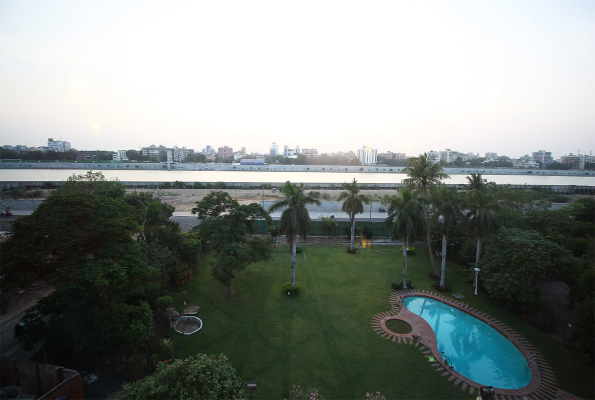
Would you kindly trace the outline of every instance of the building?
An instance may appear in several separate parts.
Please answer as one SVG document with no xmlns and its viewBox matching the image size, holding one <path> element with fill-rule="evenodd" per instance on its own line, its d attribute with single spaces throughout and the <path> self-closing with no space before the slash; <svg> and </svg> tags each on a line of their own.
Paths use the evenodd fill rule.
<svg viewBox="0 0 595 400">
<path fill-rule="evenodd" d="M 317 149 L 302 149 L 302 154 L 306 155 L 309 158 L 314 158 L 319 157 L 319 154 Z"/>
<path fill-rule="evenodd" d="M 234 154 L 233 149 L 233 148 L 226 146 L 222 147 L 219 147 L 218 150 L 218 155 L 220 159 L 223 159 L 233 157 Z"/>
<path fill-rule="evenodd" d="M 129 160 L 126 154 L 127 150 L 117 150 L 113 155 L 113 161 L 129 161 Z"/>
<path fill-rule="evenodd" d="M 299 146 L 295 146 L 295 148 L 290 148 L 286 145 L 284 145 L 284 157 L 289 158 L 296 158 L 301 154 Z"/>
<path fill-rule="evenodd" d="M 572 169 L 577 170 L 584 169 L 585 165 L 585 156 L 583 155 L 574 155 L 571 153 L 568 155 L 562 156 L 560 161 L 564 164 L 568 164 L 572 166 Z"/>
<path fill-rule="evenodd" d="M 174 146 L 172 150 L 173 150 L 173 161 L 178 162 L 184 162 L 186 161 L 188 156 L 192 154 L 194 154 L 194 150 L 186 148 L 185 146 L 180 148 L 176 146 Z"/>
<path fill-rule="evenodd" d="M 466 159 L 464 159 L 464 161 L 468 161 L 479 158 L 479 153 L 473 154 L 475 153 L 469 152 L 467 153 L 466 154 Z"/>
<path fill-rule="evenodd" d="M 451 163 L 457 160 L 459 154 L 457 151 L 453 151 L 449 149 L 444 150 L 446 151 L 440 151 L 439 154 L 439 161 L 444 161 L 446 164 Z"/>
<path fill-rule="evenodd" d="M 71 149 L 71 145 L 70 142 L 59 140 L 53 140 L 53 138 L 48 138 L 48 150 L 59 152 L 64 152 Z"/>
<path fill-rule="evenodd" d="M 217 153 L 214 148 L 209 145 L 207 145 L 206 148 L 203 148 L 202 152 L 205 156 L 210 157 L 214 157 Z"/>
<path fill-rule="evenodd" d="M 270 149 L 270 156 L 275 156 L 279 155 L 279 146 L 274 142 L 273 142 Z"/>
<path fill-rule="evenodd" d="M 554 162 L 551 152 L 547 152 L 544 150 L 540 150 L 537 152 L 533 152 L 532 155 L 532 161 L 536 163 L 540 162 L 543 166 L 548 165 Z"/>
<path fill-rule="evenodd" d="M 377 164 L 377 150 L 375 149 L 368 148 L 367 146 L 363 146 L 362 149 L 358 149 L 357 152 L 357 157 L 361 164 L 364 165 L 373 165 Z"/>
<path fill-rule="evenodd" d="M 485 159 L 488 160 L 494 160 L 498 158 L 498 157 L 497 153 L 490 152 L 486 152 L 485 155 Z"/>
</svg>

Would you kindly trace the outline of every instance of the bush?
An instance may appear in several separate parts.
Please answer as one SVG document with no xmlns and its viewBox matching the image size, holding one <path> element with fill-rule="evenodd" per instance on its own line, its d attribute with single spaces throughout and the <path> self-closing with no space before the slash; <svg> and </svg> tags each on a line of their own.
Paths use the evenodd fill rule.
<svg viewBox="0 0 595 400">
<path fill-rule="evenodd" d="M 437 275 L 433 270 L 429 272 L 428 275 L 430 278 L 436 281 L 439 281 L 441 277 L 438 273 Z"/>
<path fill-rule="evenodd" d="M 436 281 L 432 283 L 432 287 L 436 290 L 442 292 L 450 292 L 452 289 L 451 285 L 447 283 L 445 283 L 445 285 L 444 289 L 441 288 L 440 283 L 439 281 Z"/>
<path fill-rule="evenodd" d="M 556 323 L 556 319 L 554 311 L 548 303 L 544 301 L 539 301 L 532 303 L 521 304 L 520 311 L 524 320 L 531 325 L 545 332 L 551 332 L 554 330 Z"/>
<path fill-rule="evenodd" d="M 295 283 L 295 287 L 291 287 L 291 282 L 287 282 L 284 284 L 284 288 L 285 292 L 289 292 L 291 295 L 295 295 L 299 294 L 300 289 L 300 285 L 297 283 Z"/>
<path fill-rule="evenodd" d="M 296 246 L 296 254 L 298 253 L 302 253 L 304 252 L 304 248 L 301 246 Z"/>
<path fill-rule="evenodd" d="M 203 187 L 203 185 L 199 182 L 194 182 L 193 185 L 193 189 L 202 189 Z"/>
<path fill-rule="evenodd" d="M 401 279 L 394 279 L 391 284 L 394 290 L 399 290 L 403 288 L 403 280 Z M 407 279 L 407 287 L 408 289 L 412 289 L 413 287 L 412 283 L 410 279 Z"/>
<path fill-rule="evenodd" d="M 407 254 L 410 255 L 416 255 L 416 251 L 414 246 L 407 246 Z M 400 250 L 402 253 L 402 246 Z"/>
<path fill-rule="evenodd" d="M 220 181 L 214 184 L 214 188 L 217 189 L 224 189 L 226 188 L 226 184 L 224 182 Z"/>
<path fill-rule="evenodd" d="M 124 393 L 122 399 L 126 400 L 139 399 L 164 399 L 168 398 L 219 399 L 227 398 L 240 399 L 246 398 L 245 382 L 237 376 L 236 372 L 228 358 L 224 354 L 208 356 L 203 353 L 183 359 L 171 360 L 167 362 L 159 362 L 155 373 L 133 383 L 123 385 Z"/>
<path fill-rule="evenodd" d="M 171 187 L 171 183 L 169 182 L 165 182 L 159 186 L 163 189 L 170 189 Z"/>
<path fill-rule="evenodd" d="M 250 187 L 247 183 L 243 183 L 245 184 L 242 184 L 241 188 L 244 190 L 246 190 L 250 189 Z"/>
<path fill-rule="evenodd" d="M 330 201 L 331 199 L 331 195 L 328 193 L 326 192 L 321 195 L 323 200 Z"/>
<path fill-rule="evenodd" d="M 176 180 L 173 185 L 173 188 L 180 189 L 186 189 L 186 184 L 184 182 L 177 180 Z"/>
<path fill-rule="evenodd" d="M 11 198 L 16 199 L 24 196 L 27 191 L 28 190 L 24 187 L 20 187 L 13 189 L 2 192 L 1 198 L 6 199 Z"/>
<path fill-rule="evenodd" d="M 155 301 L 155 307 L 157 311 L 163 311 L 167 308 L 171 308 L 173 305 L 173 300 L 171 296 L 164 296 L 157 298 Z"/>
</svg>

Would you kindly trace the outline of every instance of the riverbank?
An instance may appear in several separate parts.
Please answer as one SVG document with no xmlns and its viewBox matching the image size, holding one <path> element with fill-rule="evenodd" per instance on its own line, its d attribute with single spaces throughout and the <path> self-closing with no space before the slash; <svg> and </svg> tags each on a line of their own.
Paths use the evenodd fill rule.
<svg viewBox="0 0 595 400">
<path fill-rule="evenodd" d="M 384 166 L 380 165 L 363 166 L 313 165 L 285 165 L 281 164 L 265 165 L 253 165 L 202 163 L 178 163 L 172 162 L 150 163 L 100 162 L 84 161 L 58 162 L 21 161 L 19 162 L 0 162 L 0 169 L 56 169 L 114 170 L 131 171 L 135 170 L 188 171 L 215 171 L 278 172 L 314 172 L 347 173 L 389 173 L 397 174 L 402 173 L 403 167 Z M 465 168 L 443 168 L 448 175 L 466 175 L 480 172 L 485 175 L 527 175 L 532 176 L 536 175 L 545 176 L 595 176 L 595 171 L 575 170 L 553 170 L 531 169 L 463 167 Z"/>
</svg>

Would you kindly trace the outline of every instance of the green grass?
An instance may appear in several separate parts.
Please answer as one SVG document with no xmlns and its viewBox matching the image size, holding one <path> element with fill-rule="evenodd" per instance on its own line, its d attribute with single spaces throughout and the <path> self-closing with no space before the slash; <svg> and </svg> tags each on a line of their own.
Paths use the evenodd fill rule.
<svg viewBox="0 0 595 400">
<path fill-rule="evenodd" d="M 297 257 L 296 276 L 302 290 L 298 296 L 287 296 L 282 286 L 290 277 L 290 256 L 286 247 L 276 249 L 268 262 L 251 266 L 246 274 L 240 273 L 234 282 L 235 296 L 227 298 L 224 287 L 210 277 L 210 255 L 203 257 L 200 268 L 184 288 L 188 295 L 174 294 L 174 306 L 182 310 L 182 301 L 201 307 L 200 317 L 204 325 L 201 331 L 191 336 L 181 336 L 171 329 L 177 358 L 197 353 L 226 354 L 244 380 L 258 381 L 257 398 L 280 399 L 286 397 L 292 384 L 316 387 L 326 399 L 359 399 L 368 391 L 380 391 L 386 398 L 437 399 L 475 398 L 451 383 L 432 368 L 417 348 L 386 340 L 372 330 L 370 320 L 376 314 L 390 309 L 388 298 L 392 290 L 389 283 L 395 278 L 402 277 L 402 255 L 396 246 L 378 246 L 362 250 L 357 255 L 347 254 L 344 247 L 311 245 Z M 462 293 L 471 305 L 498 318 L 525 336 L 545 355 L 556 374 L 559 386 L 579 396 L 592 397 L 593 369 L 564 349 L 547 334 L 542 333 L 524 323 L 518 316 L 505 311 L 485 296 L 473 297 L 471 285 L 462 282 L 462 277 L 450 268 L 447 273 L 447 281 L 453 285 L 453 292 Z M 409 257 L 409 276 L 416 288 L 430 290 L 432 281 L 426 274 L 431 269 L 426 249 L 419 245 L 417 255 Z"/>
<path fill-rule="evenodd" d="M 402 334 L 409 334 L 412 330 L 412 329 L 411 325 L 404 321 L 396 319 L 393 319 L 386 321 L 386 327 L 390 330 L 395 333 Z"/>
</svg>

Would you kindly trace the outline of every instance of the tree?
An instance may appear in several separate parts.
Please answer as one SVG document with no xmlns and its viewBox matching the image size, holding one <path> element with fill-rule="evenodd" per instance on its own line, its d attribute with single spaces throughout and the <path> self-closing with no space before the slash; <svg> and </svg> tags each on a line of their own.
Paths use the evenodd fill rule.
<svg viewBox="0 0 595 400">
<path fill-rule="evenodd" d="M 495 214 L 499 207 L 496 198 L 492 196 L 489 190 L 475 189 L 468 194 L 468 198 L 466 220 L 468 231 L 474 235 L 477 239 L 476 258 L 476 263 L 479 262 L 481 254 L 482 238 L 497 228 Z"/>
<path fill-rule="evenodd" d="M 349 215 L 351 228 L 351 250 L 354 250 L 354 236 L 355 226 L 354 219 L 356 214 L 359 214 L 364 212 L 363 204 L 369 204 L 370 201 L 366 195 L 359 194 L 360 190 L 358 186 L 355 177 L 352 183 L 343 183 L 342 187 L 344 191 L 338 196 L 338 201 L 344 200 L 341 210 Z"/>
<path fill-rule="evenodd" d="M 324 233 L 328 236 L 331 236 L 333 231 L 337 229 L 338 223 L 339 222 L 332 218 L 328 218 L 321 215 L 321 219 Z"/>
<path fill-rule="evenodd" d="M 281 232 L 286 235 L 290 247 L 291 257 L 291 287 L 295 287 L 295 273 L 296 251 L 298 235 L 306 240 L 311 221 L 308 210 L 306 206 L 314 204 L 320 206 L 322 202 L 305 194 L 305 188 L 303 183 L 298 186 L 287 181 L 279 188 L 279 192 L 285 196 L 285 198 L 276 202 L 268 208 L 270 213 L 286 207 L 281 216 L 279 228 Z"/>
<path fill-rule="evenodd" d="M 494 235 L 486 247 L 485 257 L 476 265 L 482 270 L 480 278 L 484 288 L 496 299 L 526 303 L 537 302 L 540 298 L 539 290 L 536 284 L 538 279 L 548 275 L 552 276 L 565 276 L 571 263 L 571 254 L 568 250 L 545 238 L 535 231 L 501 228 Z"/>
<path fill-rule="evenodd" d="M 445 277 L 447 250 L 447 243 L 449 233 L 462 217 L 461 205 L 462 201 L 461 197 L 455 188 L 448 188 L 444 186 L 431 190 L 430 194 L 432 203 L 435 209 L 435 212 L 433 216 L 434 219 L 442 218 L 442 261 L 440 287 L 445 290 Z"/>
<path fill-rule="evenodd" d="M 200 353 L 200 354 L 182 359 L 174 359 L 167 361 L 159 362 L 155 373 L 135 382 L 124 385 L 124 400 L 149 399 L 239 399 L 247 399 L 245 382 L 238 377 L 235 369 L 227 357 L 223 354 L 210 356 Z"/>
<path fill-rule="evenodd" d="M 487 179 L 483 178 L 482 172 L 476 173 L 471 172 L 469 176 L 466 177 L 468 183 L 464 185 L 464 187 L 467 193 L 471 193 L 474 189 L 483 190 L 488 184 Z"/>
<path fill-rule="evenodd" d="M 402 171 L 410 177 L 403 181 L 412 187 L 425 198 L 429 189 L 434 186 L 440 183 L 442 179 L 451 178 L 447 174 L 443 172 L 443 163 L 435 161 L 435 156 L 425 153 L 419 156 L 411 158 L 407 160 L 407 165 Z M 430 232 L 428 228 L 426 241 L 427 241 L 430 258 L 433 269 L 436 274 L 438 273 L 434 260 L 431 243 Z M 429 226 L 429 215 L 427 206 L 428 202 L 424 202 L 423 211 L 425 224 Z"/>
<path fill-rule="evenodd" d="M 151 312 L 145 300 L 145 291 L 158 273 L 144 263 L 140 249 L 132 239 L 131 233 L 135 227 L 134 210 L 120 199 L 78 190 L 70 194 L 58 189 L 44 201 L 33 214 L 19 218 L 13 225 L 13 234 L 1 247 L 5 287 L 28 284 L 37 279 L 43 279 L 55 288 L 54 292 L 27 311 L 23 319 L 26 324 L 26 347 L 43 340 L 63 357 L 70 357 L 72 361 L 84 364 L 90 360 L 111 357 L 121 354 L 129 354 L 151 334 L 152 321 Z M 72 181 L 69 187 L 76 188 Z"/>
<path fill-rule="evenodd" d="M 425 225 L 423 217 L 423 205 L 418 196 L 408 188 L 404 187 L 399 190 L 397 194 L 390 197 L 384 201 L 388 204 L 388 216 L 385 221 L 385 225 L 389 230 L 391 239 L 396 240 L 403 239 L 403 262 L 404 266 L 403 279 L 403 288 L 407 290 L 407 249 L 408 243 L 413 243 L 418 234 L 422 232 Z"/>
<path fill-rule="evenodd" d="M 203 241 L 209 241 L 216 253 L 215 261 L 211 263 L 213 277 L 227 288 L 226 294 L 234 295 L 232 284 L 236 271 L 245 270 L 250 264 L 259 262 L 268 259 L 271 251 L 262 240 L 256 237 L 248 239 L 245 234 L 251 234 L 255 232 L 253 221 L 263 219 L 272 225 L 272 220 L 267 212 L 261 205 L 254 203 L 247 205 L 241 205 L 226 192 L 214 191 L 201 200 L 196 202 L 196 207 L 192 209 L 193 213 L 198 215 L 202 220 L 197 230 Z"/>
</svg>

